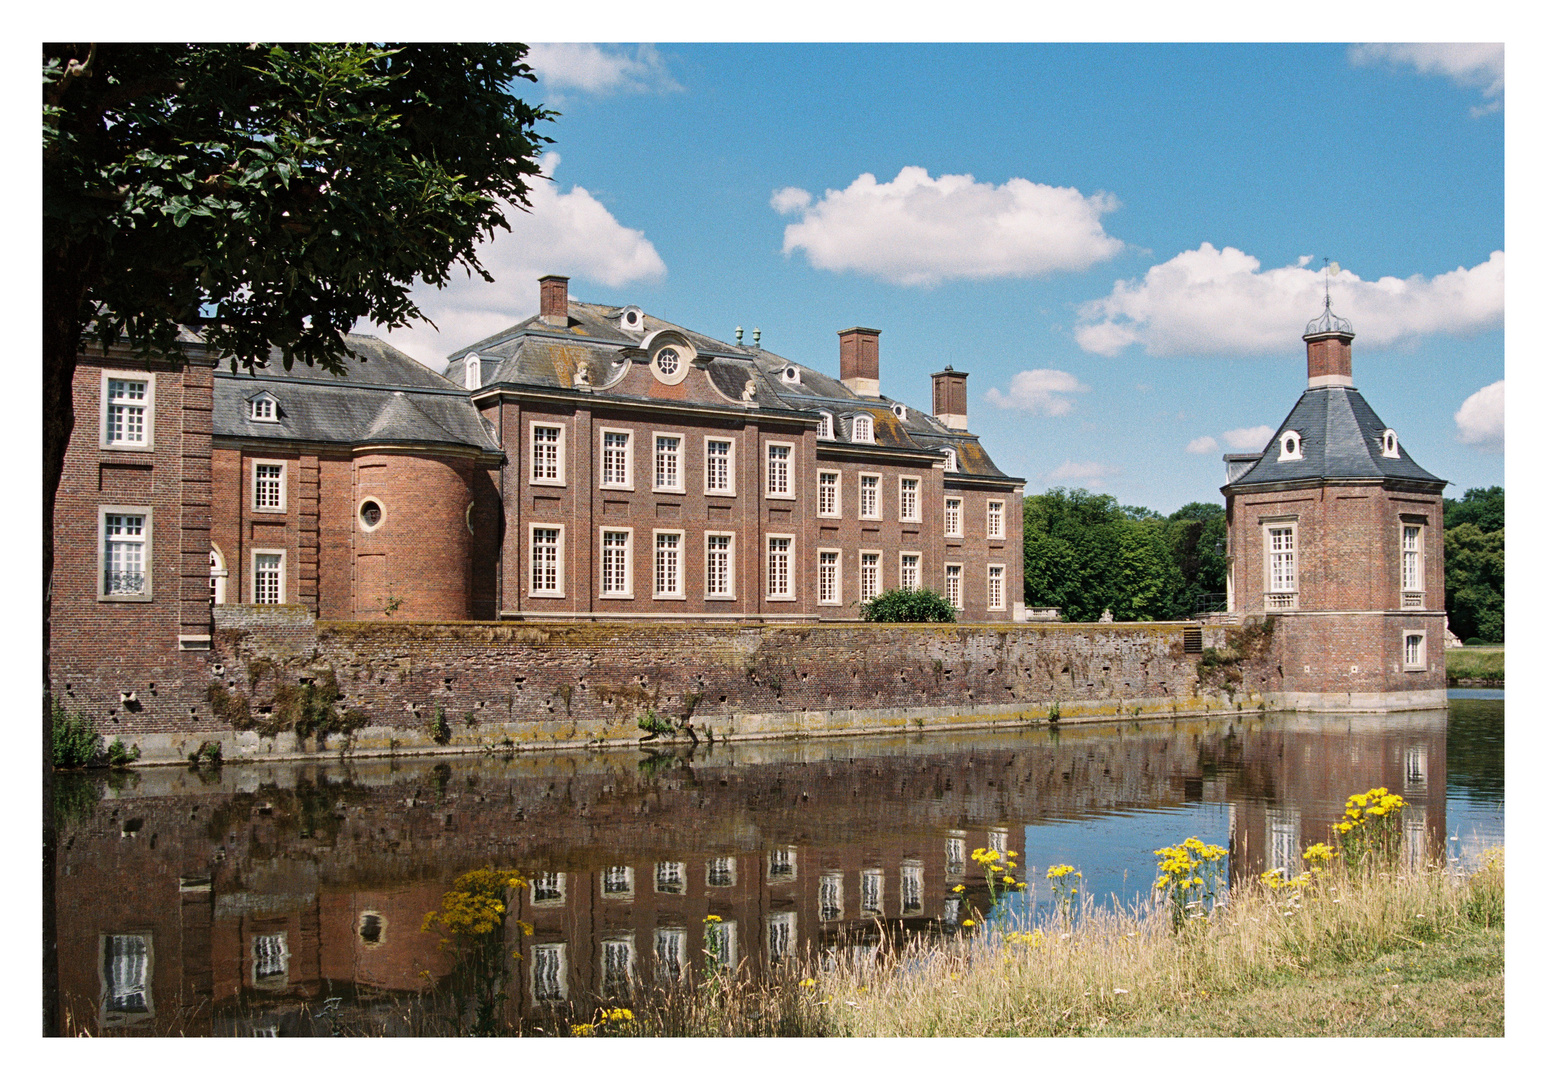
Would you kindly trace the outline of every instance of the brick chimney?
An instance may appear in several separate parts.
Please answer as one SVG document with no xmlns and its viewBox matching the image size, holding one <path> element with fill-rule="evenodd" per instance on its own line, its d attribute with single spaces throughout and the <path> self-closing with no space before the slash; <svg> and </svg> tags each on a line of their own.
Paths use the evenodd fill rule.
<svg viewBox="0 0 1547 1080">
<path fill-rule="evenodd" d="M 853 327 L 839 332 L 840 344 L 840 381 L 856 395 L 868 397 L 880 397 L 879 370 L 879 330 L 860 327 Z"/>
<path fill-rule="evenodd" d="M 1355 335 L 1351 330 L 1333 329 L 1304 334 L 1303 338 L 1307 346 L 1308 385 L 1312 388 L 1324 386 L 1354 386 L 1351 374 L 1351 342 Z"/>
<path fill-rule="evenodd" d="M 944 370 L 933 374 L 933 414 L 943 425 L 956 430 L 967 430 L 967 416 L 966 381 L 969 373 L 956 371 L 948 364 Z"/>
<path fill-rule="evenodd" d="M 559 275 L 547 275 L 539 278 L 540 290 L 540 313 L 542 320 L 550 325 L 568 327 L 568 277 Z"/>
</svg>

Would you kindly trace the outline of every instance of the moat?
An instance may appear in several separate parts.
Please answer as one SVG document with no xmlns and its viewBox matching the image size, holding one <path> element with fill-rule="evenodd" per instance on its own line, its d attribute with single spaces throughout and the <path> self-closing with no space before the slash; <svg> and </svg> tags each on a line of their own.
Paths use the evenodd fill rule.
<svg viewBox="0 0 1547 1080">
<path fill-rule="evenodd" d="M 1046 867 L 1071 863 L 1094 898 L 1129 902 L 1149 890 L 1157 847 L 1191 836 L 1227 847 L 1232 881 L 1292 862 L 1306 845 L 1325 839 L 1348 794 L 1380 785 L 1403 795 L 1405 858 L 1463 863 L 1504 839 L 1504 704 L 1502 692 L 1453 692 L 1448 711 L 1362 716 L 1277 714 L 944 736 L 922 735 L 624 750 L 153 769 L 58 778 L 60 977 L 66 1031 L 112 1034 L 301 1035 L 346 1030 L 418 1031 L 412 1016 L 444 996 L 453 963 L 421 925 L 459 873 L 485 866 L 513 869 L 528 879 L 510 914 L 534 931 L 510 935 L 516 961 L 506 1008 L 511 1020 L 533 1027 L 695 970 L 705 953 L 705 925 L 714 924 L 719 957 L 755 979 L 789 958 L 873 949 L 882 933 L 971 934 L 964 921 L 991 903 L 972 849 L 1016 849 L 1034 889 L 1013 898 L 1020 911 L 1047 900 Z"/>
</svg>

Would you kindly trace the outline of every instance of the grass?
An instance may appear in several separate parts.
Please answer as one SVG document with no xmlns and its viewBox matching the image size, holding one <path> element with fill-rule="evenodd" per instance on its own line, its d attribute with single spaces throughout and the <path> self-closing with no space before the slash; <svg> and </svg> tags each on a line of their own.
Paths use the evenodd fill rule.
<svg viewBox="0 0 1547 1080">
<path fill-rule="evenodd" d="M 1481 680 L 1503 683 L 1505 676 L 1505 654 L 1503 648 L 1465 647 L 1458 649 L 1447 649 L 1445 656 L 1448 680 L 1453 683 L 1459 680 Z"/>
</svg>

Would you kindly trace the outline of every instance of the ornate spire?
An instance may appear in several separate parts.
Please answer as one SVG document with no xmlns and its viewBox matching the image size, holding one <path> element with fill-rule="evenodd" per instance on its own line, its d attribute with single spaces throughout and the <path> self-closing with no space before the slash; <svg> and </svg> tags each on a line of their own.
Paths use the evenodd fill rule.
<svg viewBox="0 0 1547 1080">
<path fill-rule="evenodd" d="M 1353 334 L 1351 323 L 1347 320 L 1339 317 L 1332 312 L 1330 298 L 1330 277 L 1340 273 L 1340 266 L 1335 262 L 1329 262 L 1324 259 L 1324 309 L 1322 315 L 1306 324 L 1305 336 L 1332 333 Z"/>
</svg>

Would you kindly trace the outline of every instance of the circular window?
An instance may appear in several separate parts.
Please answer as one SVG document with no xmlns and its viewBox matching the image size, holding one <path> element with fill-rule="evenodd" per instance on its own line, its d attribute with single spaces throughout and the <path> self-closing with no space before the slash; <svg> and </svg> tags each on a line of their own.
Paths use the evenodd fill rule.
<svg viewBox="0 0 1547 1080">
<path fill-rule="evenodd" d="M 1285 440 L 1285 450 L 1288 455 L 1293 455 L 1296 453 L 1297 445 L 1296 441 L 1292 438 Z"/>
<path fill-rule="evenodd" d="M 668 377 L 676 373 L 680 365 L 680 354 L 674 349 L 667 348 L 660 351 L 657 355 L 657 365 L 661 373 Z"/>
<path fill-rule="evenodd" d="M 383 511 L 381 506 L 375 499 L 368 499 L 361 503 L 359 510 L 359 518 L 362 526 L 367 530 L 371 530 L 379 526 L 383 518 Z"/>
</svg>

